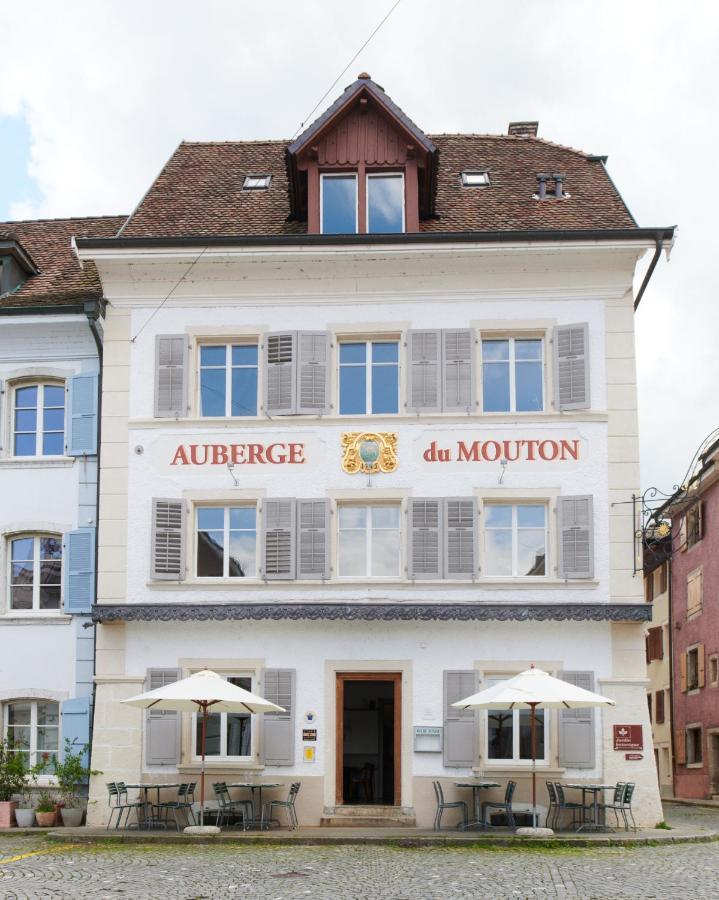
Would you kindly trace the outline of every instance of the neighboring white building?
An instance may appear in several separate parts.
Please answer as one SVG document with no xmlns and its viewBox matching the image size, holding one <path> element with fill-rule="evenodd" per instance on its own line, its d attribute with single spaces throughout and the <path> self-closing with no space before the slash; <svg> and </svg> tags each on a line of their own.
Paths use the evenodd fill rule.
<svg viewBox="0 0 719 900">
<path fill-rule="evenodd" d="M 89 613 L 95 597 L 95 534 L 96 530 L 99 348 L 101 344 L 101 285 L 92 264 L 84 270 L 72 254 L 72 235 L 113 233 L 118 226 L 118 218 L 0 223 L 0 573 L 0 709 L 3 733 L 32 764 L 62 752 L 66 738 L 81 747 L 90 739 L 90 707 L 93 690 L 94 630 Z"/>
<path fill-rule="evenodd" d="M 116 238 L 78 239 L 79 259 L 97 264 L 107 302 L 103 391 L 96 687 L 93 765 L 104 773 L 91 785 L 94 823 L 105 821 L 105 780 L 196 780 L 199 764 L 192 717 L 122 708 L 119 700 L 207 665 L 287 708 L 283 716 L 217 716 L 211 727 L 210 780 L 236 781 L 247 774 L 302 785 L 297 807 L 304 825 L 360 813 L 430 825 L 434 815 L 433 779 L 442 779 L 446 794 L 467 797 L 452 782 L 473 773 L 519 781 L 516 801 L 529 801 L 529 724 L 523 713 L 458 713 L 450 703 L 533 664 L 617 699 L 614 709 L 545 715 L 539 767 L 542 803 L 545 780 L 634 781 L 637 822 L 651 826 L 662 818 L 647 714 L 644 627 L 649 615 L 634 568 L 631 496 L 639 487 L 632 286 L 637 259 L 672 238 L 671 229 L 638 229 L 606 173 L 602 160 L 536 138 L 536 122 L 511 126 L 509 136 L 424 135 L 369 77 L 361 76 L 295 143 L 182 144 Z M 632 761 L 613 747 L 613 724 L 641 725 L 646 750 Z"/>
</svg>

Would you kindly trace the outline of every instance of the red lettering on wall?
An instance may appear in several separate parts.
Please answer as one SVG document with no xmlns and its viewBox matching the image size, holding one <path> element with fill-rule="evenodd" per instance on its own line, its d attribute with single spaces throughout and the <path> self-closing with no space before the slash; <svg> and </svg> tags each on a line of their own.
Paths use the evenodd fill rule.
<svg viewBox="0 0 719 900">
<path fill-rule="evenodd" d="M 240 443 L 224 444 L 203 444 L 177 445 L 171 460 L 171 465 L 226 465 L 230 463 L 234 465 L 255 464 L 305 464 L 305 444 L 297 442 L 290 443 L 276 442 L 266 446 L 259 443 L 244 444 Z"/>
<path fill-rule="evenodd" d="M 228 449 L 226 445 L 215 444 L 211 445 L 212 455 L 212 465 L 225 465 L 229 462 Z"/>
<path fill-rule="evenodd" d="M 208 445 L 201 445 L 193 444 L 189 446 L 190 452 L 190 460 L 193 465 L 205 465 L 208 461 Z M 203 451 L 201 459 L 199 451 Z"/>
<path fill-rule="evenodd" d="M 571 441 L 563 439 L 560 441 L 561 451 L 561 459 L 564 460 L 569 456 L 575 460 L 578 460 L 579 450 L 579 440 L 573 440 Z"/>
<path fill-rule="evenodd" d="M 474 441 L 469 448 L 463 441 L 458 441 L 458 454 L 457 459 L 460 461 L 479 461 L 480 457 L 480 442 Z M 425 459 L 427 458 L 425 453 Z"/>
<path fill-rule="evenodd" d="M 502 451 L 500 444 L 494 440 L 485 441 L 482 446 L 482 457 L 487 461 L 495 461 L 500 458 Z"/>
<path fill-rule="evenodd" d="M 246 445 L 242 444 L 231 444 L 231 457 L 232 463 L 237 465 L 246 463 L 245 454 Z"/>
<path fill-rule="evenodd" d="M 546 440 L 539 443 L 539 454 L 541 458 L 546 461 L 554 460 L 559 454 L 559 448 L 556 442 L 551 440 Z"/>
<path fill-rule="evenodd" d="M 287 461 L 291 464 L 304 464 L 305 461 L 304 456 L 304 445 L 300 443 L 289 443 L 289 456 Z"/>
<path fill-rule="evenodd" d="M 188 466 L 189 462 L 183 445 L 179 445 L 172 460 L 171 465 L 176 465 L 180 464 Z"/>
</svg>

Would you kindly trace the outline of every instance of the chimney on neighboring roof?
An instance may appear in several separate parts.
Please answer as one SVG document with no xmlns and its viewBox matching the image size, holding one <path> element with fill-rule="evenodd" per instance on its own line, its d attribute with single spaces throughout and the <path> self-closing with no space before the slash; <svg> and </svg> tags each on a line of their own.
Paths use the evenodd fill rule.
<svg viewBox="0 0 719 900">
<path fill-rule="evenodd" d="M 554 174 L 553 176 L 555 183 L 555 197 L 558 199 L 562 199 L 564 195 L 563 190 L 563 184 L 566 176 L 563 174 Z"/>
<path fill-rule="evenodd" d="M 521 121 L 519 122 L 510 122 L 508 128 L 508 135 L 520 137 L 537 137 L 539 121 Z"/>
<path fill-rule="evenodd" d="M 536 175 L 538 186 L 537 199 L 542 200 L 546 198 L 546 193 L 547 183 L 551 175 L 544 173 L 540 173 Z"/>
</svg>

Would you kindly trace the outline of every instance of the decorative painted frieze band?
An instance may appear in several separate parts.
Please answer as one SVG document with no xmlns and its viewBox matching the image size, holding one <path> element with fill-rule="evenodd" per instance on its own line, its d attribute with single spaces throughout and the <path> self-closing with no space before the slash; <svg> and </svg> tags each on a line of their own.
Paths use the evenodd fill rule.
<svg viewBox="0 0 719 900">
<path fill-rule="evenodd" d="M 650 621 L 651 609 L 647 604 L 424 604 L 384 603 L 380 604 L 308 603 L 246 604 L 146 604 L 98 605 L 93 608 L 93 621 L 99 623 L 118 621 L 205 621 L 228 620 L 307 620 L 404 621 L 414 620 L 431 621 L 595 621 L 640 622 Z"/>
</svg>

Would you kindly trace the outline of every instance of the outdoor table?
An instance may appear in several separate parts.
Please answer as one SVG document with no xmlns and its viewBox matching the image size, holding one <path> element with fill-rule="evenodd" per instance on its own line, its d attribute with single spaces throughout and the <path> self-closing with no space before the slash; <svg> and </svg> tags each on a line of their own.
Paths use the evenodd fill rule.
<svg viewBox="0 0 719 900">
<path fill-rule="evenodd" d="M 582 804 L 583 808 L 587 806 L 586 802 L 586 793 L 592 793 L 593 797 L 591 802 L 592 816 L 591 821 L 586 821 L 583 810 L 582 817 L 582 823 L 576 830 L 577 832 L 585 828 L 593 828 L 599 830 L 603 829 L 613 831 L 614 829 L 600 821 L 600 808 L 599 803 L 600 795 L 603 791 L 615 789 L 615 785 L 569 783 L 563 785 L 566 788 L 582 791 Z"/>
<path fill-rule="evenodd" d="M 459 827 L 465 829 L 477 826 L 481 828 L 490 826 L 483 824 L 481 816 L 481 808 L 480 793 L 482 789 L 499 787 L 501 786 L 498 782 L 479 780 L 469 780 L 461 782 L 455 782 L 455 786 L 461 788 L 471 788 L 473 793 L 473 800 L 474 820 L 465 823 Z"/>
<path fill-rule="evenodd" d="M 272 783 L 266 782 L 262 783 L 254 782 L 240 782 L 238 783 L 228 783 L 227 788 L 247 788 L 251 790 L 252 816 L 252 822 L 244 823 L 250 827 L 262 827 L 262 789 L 273 789 L 281 787 L 282 783 Z M 256 792 L 258 792 L 258 796 L 256 798 Z M 269 829 L 269 822 L 267 826 Z"/>
<path fill-rule="evenodd" d="M 149 801 L 149 790 L 157 789 L 157 801 L 158 807 L 160 802 L 160 793 L 161 789 L 179 788 L 181 783 L 137 783 L 135 784 L 126 784 L 125 787 L 129 789 L 137 789 L 142 791 L 143 815 L 143 821 L 138 823 L 138 827 L 149 828 L 153 826 L 167 826 L 162 820 L 153 818 L 149 813 L 151 805 Z"/>
</svg>

